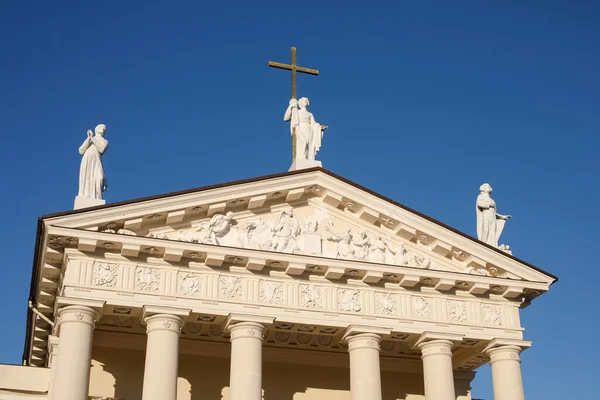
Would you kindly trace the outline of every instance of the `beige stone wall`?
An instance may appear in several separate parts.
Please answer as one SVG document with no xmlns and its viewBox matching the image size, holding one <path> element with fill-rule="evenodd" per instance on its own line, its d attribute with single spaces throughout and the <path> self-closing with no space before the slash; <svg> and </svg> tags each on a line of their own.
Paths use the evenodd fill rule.
<svg viewBox="0 0 600 400">
<path fill-rule="evenodd" d="M 263 371 L 264 400 L 350 400 L 349 383 L 349 369 L 302 365 L 295 365 L 291 359 L 289 363 L 264 363 Z M 95 347 L 93 351 L 90 391 L 90 395 L 114 397 L 125 400 L 141 400 L 144 363 L 144 351 Z M 203 357 L 195 355 L 182 354 L 180 358 L 178 392 L 178 400 L 228 400 L 229 360 L 224 358 Z M 383 400 L 423 400 L 423 375 L 382 371 Z M 456 381 L 457 400 L 471 400 L 468 390 L 469 381 Z"/>
</svg>

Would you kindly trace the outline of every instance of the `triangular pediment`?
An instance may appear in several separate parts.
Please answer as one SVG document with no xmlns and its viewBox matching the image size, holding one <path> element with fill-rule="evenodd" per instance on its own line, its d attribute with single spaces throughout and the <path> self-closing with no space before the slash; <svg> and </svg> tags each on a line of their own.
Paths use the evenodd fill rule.
<svg viewBox="0 0 600 400">
<path fill-rule="evenodd" d="M 189 243 L 194 243 L 344 260 L 376 265 L 398 266 L 551 284 L 555 277 L 425 216 L 322 169 L 317 168 L 198 189 L 43 217 L 46 226 L 72 228 Z"/>
</svg>

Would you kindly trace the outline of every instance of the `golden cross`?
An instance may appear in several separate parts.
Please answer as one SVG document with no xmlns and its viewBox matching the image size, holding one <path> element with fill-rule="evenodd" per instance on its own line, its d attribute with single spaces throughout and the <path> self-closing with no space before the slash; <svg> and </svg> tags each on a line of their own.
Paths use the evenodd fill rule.
<svg viewBox="0 0 600 400">
<path fill-rule="evenodd" d="M 296 65 L 296 48 L 292 46 L 291 51 L 291 65 L 275 62 L 269 61 L 268 66 L 282 69 L 291 70 L 292 74 L 292 85 L 291 98 L 296 100 L 296 72 L 304 73 L 314 75 L 318 75 L 319 71 L 318 70 L 300 67 Z"/>
</svg>

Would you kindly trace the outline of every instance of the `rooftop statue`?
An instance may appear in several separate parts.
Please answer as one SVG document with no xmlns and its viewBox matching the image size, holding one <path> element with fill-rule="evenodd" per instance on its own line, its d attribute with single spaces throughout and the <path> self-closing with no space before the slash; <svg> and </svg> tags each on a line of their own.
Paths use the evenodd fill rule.
<svg viewBox="0 0 600 400">
<path fill-rule="evenodd" d="M 80 164 L 79 187 L 78 197 L 90 199 L 102 199 L 102 193 L 107 188 L 106 179 L 101 159 L 102 154 L 106 151 L 108 142 L 104 137 L 106 131 L 106 127 L 103 123 L 96 126 L 94 133 L 90 130 L 87 131 L 87 137 L 79 149 L 79 153 L 83 156 Z"/>
<path fill-rule="evenodd" d="M 290 131 L 295 141 L 295 159 L 315 160 L 315 157 L 321 146 L 321 141 L 323 134 L 321 125 L 315 121 L 313 114 L 308 111 L 309 102 L 308 98 L 304 97 L 298 100 L 291 99 L 284 116 L 284 121 L 290 121 Z"/>
<path fill-rule="evenodd" d="M 487 182 L 480 186 L 480 193 L 476 200 L 477 223 L 477 231 L 478 239 L 494 247 L 498 247 L 499 238 L 503 230 L 506 220 L 512 217 L 509 215 L 501 215 L 496 212 L 496 202 L 491 198 L 490 194 L 493 190 Z"/>
</svg>

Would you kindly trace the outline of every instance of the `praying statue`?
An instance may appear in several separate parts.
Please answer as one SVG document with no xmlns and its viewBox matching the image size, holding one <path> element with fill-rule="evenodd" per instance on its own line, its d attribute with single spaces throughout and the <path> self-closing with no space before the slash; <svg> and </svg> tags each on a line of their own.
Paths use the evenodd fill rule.
<svg viewBox="0 0 600 400">
<path fill-rule="evenodd" d="M 78 197 L 92 199 L 102 199 L 102 192 L 106 190 L 106 179 L 101 160 L 101 156 L 106 150 L 108 142 L 104 137 L 106 130 L 106 126 L 102 124 L 97 125 L 93 134 L 91 130 L 87 130 L 87 137 L 79 149 L 79 153 L 83 156 L 81 162 L 80 168 Z"/>
<path fill-rule="evenodd" d="M 323 129 L 320 124 L 316 122 L 312 114 L 307 109 L 309 102 L 308 98 L 304 97 L 298 100 L 291 99 L 284 116 L 284 121 L 290 121 L 290 131 L 293 136 L 295 131 L 295 160 L 299 159 L 310 160 L 315 160 L 316 153 L 320 150 L 323 133 Z"/>
<path fill-rule="evenodd" d="M 492 189 L 488 183 L 484 183 L 480 188 L 480 193 L 476 201 L 477 223 L 477 234 L 479 240 L 497 248 L 499 239 L 507 219 L 512 217 L 509 215 L 501 215 L 496 212 L 496 203 L 490 196 Z"/>
</svg>

